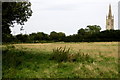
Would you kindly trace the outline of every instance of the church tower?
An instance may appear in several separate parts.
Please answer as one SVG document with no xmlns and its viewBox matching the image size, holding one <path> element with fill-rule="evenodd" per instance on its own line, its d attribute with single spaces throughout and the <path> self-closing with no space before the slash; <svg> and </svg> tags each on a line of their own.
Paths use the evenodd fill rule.
<svg viewBox="0 0 120 80">
<path fill-rule="evenodd" d="M 114 16 L 112 16 L 111 5 L 109 5 L 109 12 L 107 17 L 106 15 L 106 30 L 111 30 L 112 29 L 113 31 L 114 27 Z"/>
</svg>

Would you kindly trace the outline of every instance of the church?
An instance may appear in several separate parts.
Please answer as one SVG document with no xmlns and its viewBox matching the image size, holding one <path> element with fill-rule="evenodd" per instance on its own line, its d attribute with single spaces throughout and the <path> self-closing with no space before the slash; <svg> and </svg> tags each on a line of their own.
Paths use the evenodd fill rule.
<svg viewBox="0 0 120 80">
<path fill-rule="evenodd" d="M 108 16 L 106 16 L 106 30 L 114 30 L 114 16 L 112 14 L 111 5 L 110 3 L 109 8 Z"/>
</svg>

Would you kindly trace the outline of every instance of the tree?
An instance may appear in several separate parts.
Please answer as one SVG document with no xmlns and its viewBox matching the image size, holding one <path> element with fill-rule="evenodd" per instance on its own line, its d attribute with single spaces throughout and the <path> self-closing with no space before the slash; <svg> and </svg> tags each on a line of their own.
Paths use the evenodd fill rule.
<svg viewBox="0 0 120 80">
<path fill-rule="evenodd" d="M 36 41 L 35 40 L 36 33 L 32 33 L 30 34 L 29 35 L 30 41 L 32 42 Z"/>
<path fill-rule="evenodd" d="M 17 41 L 16 40 L 16 38 L 11 34 L 4 34 L 6 35 L 2 36 L 4 38 L 4 42 L 8 43 L 13 42 Z M 7 37 L 7 38 L 6 39 L 6 37 Z"/>
<path fill-rule="evenodd" d="M 21 24 L 19 25 L 24 25 L 24 21 L 25 23 L 30 17 L 31 15 L 32 17 L 31 3 L 29 2 L 3 2 L 2 5 L 2 35 L 4 36 L 6 34 L 10 34 L 11 32 L 10 27 L 14 27 L 14 23 Z M 4 42 L 4 37 L 3 40 Z"/>
<path fill-rule="evenodd" d="M 54 41 L 58 41 L 58 36 L 57 32 L 53 31 L 50 33 L 50 39 Z"/>
<path fill-rule="evenodd" d="M 88 25 L 85 30 L 85 31 L 90 33 L 91 34 L 100 32 L 101 28 L 100 26 L 96 25 Z"/>
<path fill-rule="evenodd" d="M 20 34 L 16 35 L 16 37 L 19 43 L 20 42 L 29 42 L 29 36 L 25 34 L 24 35 Z"/>
<path fill-rule="evenodd" d="M 50 39 L 54 41 L 64 41 L 65 37 L 66 37 L 65 33 L 61 32 L 58 32 L 58 33 L 54 31 L 53 30 L 50 34 Z"/>
<path fill-rule="evenodd" d="M 60 41 L 64 41 L 66 35 L 64 34 L 66 33 L 61 32 L 57 33 L 58 35 L 58 40 Z"/>
<path fill-rule="evenodd" d="M 84 35 L 85 31 L 82 27 L 81 29 L 79 29 L 77 33 L 81 35 Z"/>
<path fill-rule="evenodd" d="M 119 38 L 120 32 L 120 30 L 104 30 L 106 31 L 102 31 L 97 35 L 100 40 L 103 41 L 120 41 L 120 36 Z"/>
<path fill-rule="evenodd" d="M 29 37 L 31 42 L 38 42 L 45 41 L 49 40 L 49 38 L 48 34 L 46 34 L 43 32 L 39 32 L 37 33 L 33 33 L 29 35 Z"/>
<path fill-rule="evenodd" d="M 40 41 L 44 40 L 48 40 L 49 36 L 46 34 L 42 32 L 38 32 L 36 35 L 36 40 Z"/>
</svg>

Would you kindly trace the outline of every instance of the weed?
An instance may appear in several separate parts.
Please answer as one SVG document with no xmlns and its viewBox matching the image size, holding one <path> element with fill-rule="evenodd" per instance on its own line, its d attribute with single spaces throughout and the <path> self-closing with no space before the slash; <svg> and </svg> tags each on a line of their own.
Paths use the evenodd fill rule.
<svg viewBox="0 0 120 80">
<path fill-rule="evenodd" d="M 72 53 L 71 55 L 70 50 L 70 48 L 67 49 L 66 47 L 62 48 L 63 47 L 58 47 L 60 48 L 53 49 L 53 53 L 51 59 L 54 60 L 58 61 L 59 62 L 68 62 L 66 61 L 72 62 L 76 62 L 74 61 L 81 62 L 87 62 L 92 63 L 94 61 L 93 58 L 90 57 L 89 54 L 85 54 L 83 53 L 79 50 L 80 51 L 76 53 Z"/>
<path fill-rule="evenodd" d="M 59 62 L 63 62 L 64 60 L 64 62 L 68 61 L 68 59 L 70 48 L 66 49 L 66 47 L 62 48 L 62 47 L 54 49 L 53 48 L 53 53 L 51 59 L 56 60 Z"/>
</svg>

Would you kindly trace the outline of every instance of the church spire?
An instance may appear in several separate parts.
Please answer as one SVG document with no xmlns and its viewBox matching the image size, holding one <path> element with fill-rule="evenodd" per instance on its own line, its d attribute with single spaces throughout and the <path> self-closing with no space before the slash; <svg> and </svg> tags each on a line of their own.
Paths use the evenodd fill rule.
<svg viewBox="0 0 120 80">
<path fill-rule="evenodd" d="M 111 18 L 112 16 L 111 5 L 110 3 L 109 5 L 109 9 L 108 18 Z"/>
<path fill-rule="evenodd" d="M 109 4 L 109 9 L 108 16 L 106 18 L 106 30 L 109 30 L 114 29 L 114 16 L 112 16 L 111 4 Z"/>
</svg>

